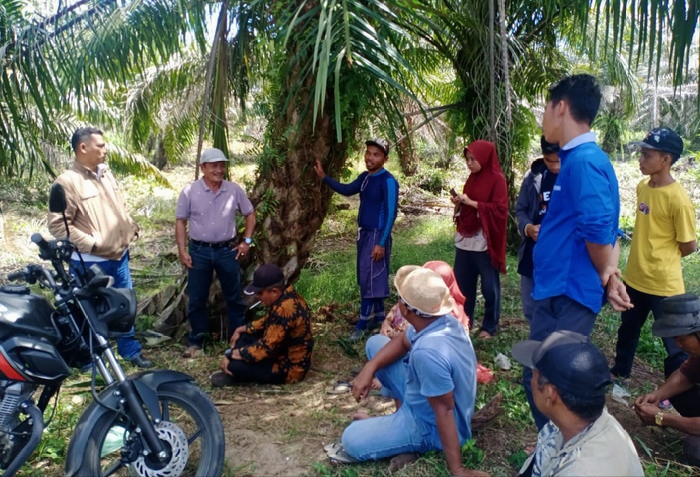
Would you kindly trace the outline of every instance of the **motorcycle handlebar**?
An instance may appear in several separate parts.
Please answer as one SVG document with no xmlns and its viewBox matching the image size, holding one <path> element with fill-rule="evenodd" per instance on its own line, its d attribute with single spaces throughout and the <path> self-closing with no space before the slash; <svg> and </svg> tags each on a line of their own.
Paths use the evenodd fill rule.
<svg viewBox="0 0 700 477">
<path fill-rule="evenodd" d="M 17 280 L 27 281 L 28 274 L 29 270 L 25 267 L 24 269 L 9 273 L 6 278 L 10 281 L 19 281 Z"/>
<path fill-rule="evenodd" d="M 51 272 L 41 265 L 31 264 L 21 270 L 13 272 L 7 275 L 8 280 L 13 281 L 21 280 L 33 285 L 38 281 L 42 284 L 52 289 L 56 289 L 56 284 L 53 276 Z"/>
</svg>

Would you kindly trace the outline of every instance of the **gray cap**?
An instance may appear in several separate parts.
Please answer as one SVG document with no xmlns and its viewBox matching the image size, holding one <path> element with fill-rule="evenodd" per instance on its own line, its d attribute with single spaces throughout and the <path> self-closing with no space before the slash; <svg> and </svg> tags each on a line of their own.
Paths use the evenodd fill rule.
<svg viewBox="0 0 700 477">
<path fill-rule="evenodd" d="M 228 162 L 228 160 L 224 154 L 220 149 L 214 148 L 208 148 L 203 151 L 200 158 L 200 164 L 216 162 Z"/>
<path fill-rule="evenodd" d="M 389 156 L 388 155 L 390 151 L 390 147 L 387 140 L 382 138 L 371 138 L 365 142 L 366 146 L 375 146 L 381 149 L 385 156 Z"/>
<path fill-rule="evenodd" d="M 687 335 L 700 331 L 700 298 L 696 295 L 692 293 L 686 293 L 669 297 L 662 300 L 662 315 L 660 319 L 656 320 L 652 326 L 652 331 L 654 335 L 664 338 L 667 337 L 675 337 Z"/>
</svg>

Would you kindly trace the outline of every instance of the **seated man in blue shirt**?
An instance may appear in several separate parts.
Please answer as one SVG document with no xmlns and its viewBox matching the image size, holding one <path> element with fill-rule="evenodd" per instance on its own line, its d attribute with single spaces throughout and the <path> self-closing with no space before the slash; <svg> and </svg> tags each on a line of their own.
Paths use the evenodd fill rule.
<svg viewBox="0 0 700 477">
<path fill-rule="evenodd" d="M 400 299 L 399 304 L 402 314 L 411 326 L 400 335 L 392 339 L 379 334 L 370 338 L 365 346 L 369 360 L 353 382 L 353 394 L 358 402 L 369 394 L 375 374 L 381 383 L 383 394 L 396 400 L 398 409 L 394 414 L 353 421 L 344 431 L 341 444 L 326 445 L 326 450 L 333 461 L 344 463 L 372 460 L 395 456 L 404 462 L 416 459 L 414 454 L 437 450 L 444 450 L 450 474 L 454 476 L 484 476 L 488 473 L 466 470 L 462 465 L 461 446 L 472 437 L 470 422 L 473 414 L 476 389 L 476 357 L 470 340 L 461 324 L 449 314 L 452 308 L 449 290 L 439 274 L 423 267 L 405 266 L 397 271 L 395 283 Z"/>
</svg>

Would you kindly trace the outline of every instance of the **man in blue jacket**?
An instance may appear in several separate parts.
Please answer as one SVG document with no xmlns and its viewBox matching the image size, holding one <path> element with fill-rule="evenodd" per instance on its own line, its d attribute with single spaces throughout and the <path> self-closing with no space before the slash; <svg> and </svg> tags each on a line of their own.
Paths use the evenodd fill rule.
<svg viewBox="0 0 700 477">
<path fill-rule="evenodd" d="M 608 299 L 615 309 L 622 310 L 631 307 L 617 264 L 619 252 L 616 241 L 620 207 L 618 182 L 610 160 L 595 142 L 595 135 L 591 130 L 591 125 L 597 114 L 601 99 L 600 87 L 591 75 L 581 74 L 566 77 L 550 88 L 542 122 L 543 135 L 548 142 L 560 144 L 561 167 L 534 250 L 534 290 L 532 296 L 535 302 L 529 338 L 541 342 L 554 331 L 568 330 L 589 336 L 607 293 Z M 543 427 L 548 419 L 539 412 L 532 399 L 531 369 L 525 368 L 523 382 L 538 429 Z"/>
<path fill-rule="evenodd" d="M 314 168 L 315 172 L 331 189 L 345 196 L 360 194 L 360 206 L 358 216 L 357 263 L 357 276 L 361 294 L 361 307 L 359 320 L 355 329 L 350 336 L 350 341 L 359 341 L 369 328 L 378 328 L 385 319 L 384 299 L 390 295 L 388 279 L 392 241 L 391 232 L 397 214 L 398 194 L 398 183 L 392 174 L 384 168 L 389 152 L 389 144 L 385 139 L 375 138 L 366 141 L 365 163 L 367 171 L 360 174 L 355 181 L 344 185 L 327 176 L 320 161 L 316 161 Z"/>
</svg>

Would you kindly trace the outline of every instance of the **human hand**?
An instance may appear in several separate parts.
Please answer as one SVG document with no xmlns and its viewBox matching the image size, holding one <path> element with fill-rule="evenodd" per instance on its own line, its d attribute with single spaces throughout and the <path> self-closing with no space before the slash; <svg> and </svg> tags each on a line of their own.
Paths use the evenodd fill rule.
<svg viewBox="0 0 700 477">
<path fill-rule="evenodd" d="M 374 245 L 371 255 L 373 261 L 376 262 L 380 261 L 384 258 L 385 252 L 385 247 L 383 247 L 378 245 Z"/>
<path fill-rule="evenodd" d="M 227 374 L 231 376 L 232 376 L 232 373 L 228 370 L 229 359 L 228 357 L 224 357 L 221 362 L 220 365 L 221 370 Z"/>
<path fill-rule="evenodd" d="M 635 402 L 634 408 L 635 412 L 639 418 L 641 422 L 645 425 L 656 425 L 656 415 L 660 410 L 657 405 L 643 403 L 639 405 Z"/>
<path fill-rule="evenodd" d="M 314 164 L 314 170 L 317 176 L 322 179 L 326 176 L 326 174 L 320 160 L 316 160 Z"/>
<path fill-rule="evenodd" d="M 624 283 L 620 279 L 618 275 L 619 273 L 619 268 L 616 273 L 612 274 L 608 279 L 607 286 L 607 300 L 615 311 L 624 311 L 634 307 L 628 294 Z"/>
<path fill-rule="evenodd" d="M 650 405 L 657 407 L 659 403 L 663 399 L 655 392 L 645 394 L 640 396 L 636 399 L 634 404 L 635 408 L 639 406 Z"/>
<path fill-rule="evenodd" d="M 244 325 L 236 328 L 233 332 L 231 337 L 229 341 L 231 348 L 234 348 L 243 331 L 245 330 L 245 326 Z"/>
<path fill-rule="evenodd" d="M 243 241 L 241 242 L 240 242 L 236 248 L 237 252 L 236 257 L 237 261 L 240 257 L 244 257 L 249 250 L 251 246 Z"/>
<path fill-rule="evenodd" d="M 364 366 L 358 375 L 353 379 L 352 384 L 352 393 L 357 402 L 359 402 L 363 399 L 366 398 L 372 388 L 372 382 L 374 377 L 374 373 L 365 366 Z"/>
<path fill-rule="evenodd" d="M 384 320 L 381 325 L 380 329 L 380 333 L 381 335 L 389 337 L 393 337 L 392 334 L 392 329 L 391 325 L 386 321 L 388 320 Z"/>
<path fill-rule="evenodd" d="M 541 226 L 539 225 L 529 224 L 526 228 L 526 235 L 527 235 L 535 242 L 537 242 L 539 234 L 539 231 Z"/>
<path fill-rule="evenodd" d="M 189 269 L 193 268 L 192 259 L 188 252 L 182 251 L 184 252 L 179 252 L 179 258 L 182 265 Z"/>
</svg>

